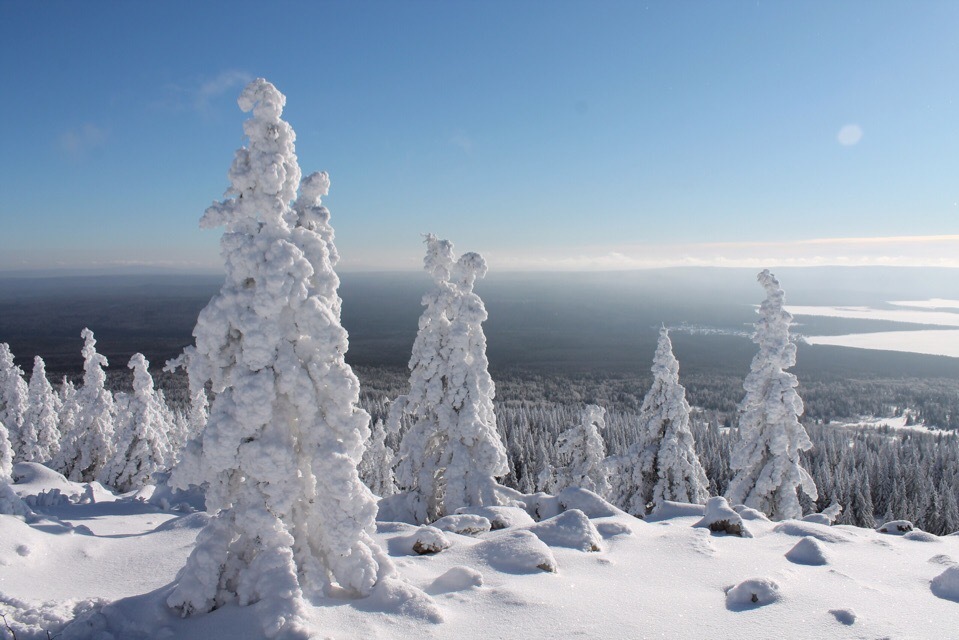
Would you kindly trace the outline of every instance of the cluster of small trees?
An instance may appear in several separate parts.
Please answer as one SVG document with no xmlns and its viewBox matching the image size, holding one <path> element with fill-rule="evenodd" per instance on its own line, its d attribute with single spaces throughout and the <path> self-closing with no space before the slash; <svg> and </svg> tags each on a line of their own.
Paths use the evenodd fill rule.
<svg viewBox="0 0 959 640">
<path fill-rule="evenodd" d="M 129 368 L 133 370 L 133 388 L 131 393 L 113 393 L 105 387 L 107 359 L 97 352 L 94 334 L 87 328 L 80 334 L 83 339 L 84 379 L 79 390 L 65 376 L 57 391 L 49 382 L 43 359 L 36 355 L 28 383 L 21 368 L 16 366 L 8 344 L 0 344 L 0 457 L 10 462 L 0 465 L 0 473 L 9 477 L 14 462 L 41 462 L 76 482 L 98 481 L 121 492 L 137 489 L 150 483 L 155 472 L 172 468 L 184 443 L 193 433 L 191 418 L 171 409 L 155 386 L 144 355 L 137 353 L 130 359 Z"/>
</svg>

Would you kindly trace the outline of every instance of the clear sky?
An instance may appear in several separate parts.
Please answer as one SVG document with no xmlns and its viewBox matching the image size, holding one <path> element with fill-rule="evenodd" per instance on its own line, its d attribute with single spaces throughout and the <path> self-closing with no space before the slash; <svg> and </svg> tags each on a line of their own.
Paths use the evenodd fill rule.
<svg viewBox="0 0 959 640">
<path fill-rule="evenodd" d="M 35 2 L 0 0 L 0 269 L 153 265 L 192 269 L 218 266 L 218 232 L 197 229 L 204 207 L 222 196 L 234 150 L 241 144 L 243 119 L 235 100 L 245 81 L 262 75 L 284 92 L 303 171 L 330 171 L 330 206 L 344 269 L 418 268 L 422 252 L 420 233 L 432 232 L 455 241 L 457 249 L 482 251 L 495 269 L 618 268 L 672 264 L 959 264 L 959 2 L 623 2 L 585 1 L 467 2 Z"/>
</svg>

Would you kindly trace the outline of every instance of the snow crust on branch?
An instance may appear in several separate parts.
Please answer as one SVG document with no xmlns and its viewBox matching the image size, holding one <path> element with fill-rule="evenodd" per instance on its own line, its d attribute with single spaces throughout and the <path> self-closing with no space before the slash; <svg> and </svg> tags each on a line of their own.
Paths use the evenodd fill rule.
<svg viewBox="0 0 959 640">
<path fill-rule="evenodd" d="M 423 298 L 423 310 L 409 365 L 411 371 L 409 392 L 392 403 L 388 419 L 389 429 L 398 433 L 406 416 L 411 424 L 401 440 L 396 478 L 399 488 L 406 492 L 412 517 L 416 522 L 425 523 L 456 512 L 458 508 L 501 504 L 496 479 L 509 472 L 506 451 L 497 429 L 493 403 L 495 388 L 488 371 L 485 334 L 481 325 L 488 316 L 483 302 L 473 290 L 476 279 L 486 276 L 487 267 L 482 255 L 470 252 L 455 260 L 452 243 L 428 233 L 425 239 L 427 247 L 424 265 L 435 285 Z"/>
<path fill-rule="evenodd" d="M 704 504 L 709 496 L 709 483 L 695 450 L 695 443 L 690 424 L 690 407 L 685 397 L 685 389 L 679 382 L 679 364 L 673 353 L 666 327 L 661 330 L 652 366 L 653 382 L 644 399 L 639 418 L 639 438 L 617 462 L 619 469 L 620 501 L 632 515 L 642 516 L 662 506 L 665 501 Z"/>
<path fill-rule="evenodd" d="M 372 539 L 376 510 L 375 500 L 356 472 L 369 431 L 369 414 L 358 408 L 359 382 L 343 358 L 349 343 L 340 323 L 332 229 L 320 199 L 330 184 L 323 173 L 307 177 L 293 206 L 301 176 L 294 151 L 295 133 L 280 117 L 286 99 L 271 83 L 259 78 L 245 88 L 238 102 L 242 110 L 254 113 L 243 125 L 250 144 L 235 153 L 227 198 L 208 207 L 200 226 L 225 228 L 220 247 L 227 273 L 222 289 L 199 314 L 187 365 L 193 392 L 209 382 L 215 395 L 208 421 L 200 437 L 190 443 L 171 479 L 174 486 L 205 485 L 208 510 L 217 514 L 201 535 L 167 602 L 185 614 L 208 611 L 231 601 L 246 604 L 267 599 L 292 617 L 303 589 L 317 590 L 336 585 L 356 595 L 368 595 L 379 580 L 394 574 L 393 564 Z"/>
<path fill-rule="evenodd" d="M 765 513 L 775 520 L 803 517 L 798 495 L 800 489 L 813 500 L 819 496 L 813 479 L 800 464 L 800 452 L 811 448 L 812 444 L 798 417 L 803 413 L 803 403 L 795 389 L 799 383 L 796 376 L 785 371 L 796 364 L 796 345 L 789 340 L 789 327 L 793 318 L 784 308 L 784 293 L 777 280 L 767 269 L 756 276 L 768 295 L 758 310 L 759 317 L 752 340 L 760 346 L 744 383 L 746 394 L 740 406 L 739 432 L 740 440 L 731 457 L 731 467 L 736 473 L 727 490 L 726 496 L 732 504 L 744 504 Z"/>
</svg>

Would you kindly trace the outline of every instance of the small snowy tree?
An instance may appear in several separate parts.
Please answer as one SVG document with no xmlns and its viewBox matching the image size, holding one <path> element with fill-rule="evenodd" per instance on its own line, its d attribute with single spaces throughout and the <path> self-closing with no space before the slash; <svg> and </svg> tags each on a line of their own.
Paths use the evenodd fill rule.
<svg viewBox="0 0 959 640">
<path fill-rule="evenodd" d="M 381 420 L 377 420 L 374 425 L 370 439 L 365 449 L 359 469 L 360 475 L 364 482 L 376 496 L 385 497 L 392 495 L 396 492 L 396 486 L 393 468 L 395 460 L 394 452 L 386 443 L 387 433 Z"/>
<path fill-rule="evenodd" d="M 7 343 L 0 343 L 0 421 L 6 426 L 10 442 L 16 458 L 20 450 L 20 433 L 28 404 L 28 387 L 22 369 L 14 363 L 14 357 Z"/>
<path fill-rule="evenodd" d="M 731 458 L 731 468 L 736 472 L 725 494 L 731 504 L 743 504 L 761 511 L 776 520 L 802 517 L 798 494 L 800 489 L 814 500 L 819 496 L 813 479 L 800 464 L 800 452 L 811 448 L 812 444 L 798 417 L 803 413 L 803 403 L 795 389 L 798 384 L 796 376 L 785 371 L 796 363 L 796 345 L 789 340 L 789 329 L 792 317 L 784 308 L 784 294 L 777 280 L 767 269 L 758 274 L 758 282 L 766 289 L 767 297 L 760 307 L 753 340 L 760 346 L 744 384 L 746 395 L 740 406 L 739 430 L 740 440 Z"/>
<path fill-rule="evenodd" d="M 134 371 L 133 393 L 128 396 L 122 408 L 118 410 L 115 453 L 100 475 L 100 482 L 124 492 L 139 488 L 149 483 L 154 473 L 168 468 L 172 455 L 168 434 L 171 428 L 170 417 L 164 408 L 154 387 L 154 381 L 148 370 L 149 363 L 141 353 L 135 353 L 127 366 Z"/>
<path fill-rule="evenodd" d="M 208 421 L 200 437 L 188 446 L 171 479 L 174 486 L 205 485 L 207 508 L 216 515 L 198 536 L 196 545 L 166 602 L 184 615 L 209 611 L 232 601 L 244 605 L 267 599 L 278 620 L 267 632 L 275 635 L 296 615 L 303 587 L 323 588 L 336 585 L 356 595 L 368 595 L 379 580 L 394 574 L 391 562 L 372 539 L 377 502 L 356 473 L 368 431 L 369 414 L 358 408 L 359 382 L 343 359 L 349 342 L 339 322 L 338 280 L 333 269 L 332 230 L 326 221 L 313 219 L 314 228 L 299 224 L 305 210 L 315 211 L 325 190 L 324 180 L 306 179 L 297 211 L 291 206 L 302 176 L 294 152 L 294 131 L 280 117 L 286 98 L 267 81 L 258 78 L 245 88 L 238 102 L 243 111 L 254 113 L 243 125 L 250 145 L 237 151 L 231 171 L 228 198 L 208 208 L 200 223 L 204 228 L 226 227 L 221 242 L 227 277 L 220 291 L 200 313 L 194 333 L 196 344 L 187 361 L 193 390 L 209 381 L 215 395 Z"/>
<path fill-rule="evenodd" d="M 605 427 L 605 409 L 596 405 L 587 405 L 583 412 L 580 424 L 560 434 L 557 444 L 557 453 L 564 464 L 555 469 L 552 490 L 557 493 L 569 487 L 579 487 L 592 491 L 605 498 L 611 491 L 605 444 L 600 433 Z"/>
<path fill-rule="evenodd" d="M 94 333 L 86 327 L 81 333 L 85 343 L 81 352 L 84 359 L 84 374 L 83 385 L 76 395 L 78 412 L 72 429 L 64 433 L 59 454 L 53 465 L 71 480 L 79 482 L 90 482 L 97 478 L 112 455 L 115 409 L 113 396 L 104 386 L 106 378 L 103 368 L 108 365 L 107 359 L 96 351 Z"/>
<path fill-rule="evenodd" d="M 508 472 L 506 451 L 497 430 L 493 402 L 495 388 L 488 371 L 485 336 L 481 324 L 488 318 L 485 306 L 473 289 L 476 279 L 486 275 L 486 262 L 478 253 L 466 253 L 455 261 L 451 242 L 430 235 L 426 236 L 427 250 L 423 265 L 434 281 L 434 287 L 422 300 L 426 308 L 421 316 L 409 366 L 411 372 L 409 392 L 390 406 L 389 423 L 392 431 L 398 431 L 404 415 L 409 416 L 410 425 L 401 442 L 396 477 L 399 488 L 407 492 L 412 516 L 419 523 L 431 522 L 462 507 L 500 504 L 495 480 Z"/>
<path fill-rule="evenodd" d="M 0 421 L 0 515 L 29 515 L 30 510 L 14 491 L 11 485 L 11 477 L 13 462 L 12 448 L 6 427 Z"/>
<path fill-rule="evenodd" d="M 60 446 L 59 413 L 61 407 L 59 398 L 54 392 L 46 376 L 44 360 L 39 356 L 35 356 L 34 365 L 29 384 L 27 408 L 21 429 L 19 459 L 29 462 L 46 463 L 59 453 Z"/>
<path fill-rule="evenodd" d="M 667 329 L 662 328 L 652 368 L 653 382 L 644 399 L 639 418 L 639 440 L 631 446 L 619 464 L 627 489 L 623 505 L 628 512 L 642 517 L 666 501 L 673 501 L 704 504 L 709 496 L 709 483 L 695 450 L 695 442 L 690 425 L 690 408 L 685 397 L 685 389 L 679 382 L 679 364 L 674 356 Z"/>
</svg>

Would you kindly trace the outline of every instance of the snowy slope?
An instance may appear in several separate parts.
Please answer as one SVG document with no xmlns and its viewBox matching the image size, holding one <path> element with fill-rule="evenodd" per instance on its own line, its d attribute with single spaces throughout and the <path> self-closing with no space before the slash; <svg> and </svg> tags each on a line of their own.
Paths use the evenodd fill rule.
<svg viewBox="0 0 959 640">
<path fill-rule="evenodd" d="M 407 523 L 379 523 L 377 540 L 396 562 L 403 580 L 422 591 L 404 602 L 396 585 L 361 601 L 330 597 L 304 605 L 301 626 L 286 633 L 286 637 L 346 638 L 676 638 L 699 637 L 724 638 L 943 638 L 956 637 L 959 603 L 959 589 L 950 574 L 939 581 L 935 594 L 931 582 L 959 559 L 959 536 L 936 537 L 920 532 L 894 536 L 870 530 L 793 521 L 778 523 L 743 517 L 754 538 L 743 539 L 695 527 L 703 508 L 674 509 L 675 517 L 648 522 L 622 514 L 587 519 L 577 511 L 567 511 L 549 522 L 532 524 L 524 512 L 503 512 L 509 528 L 472 535 L 423 530 Z M 263 637 L 262 625 L 271 615 L 257 605 L 244 608 L 230 606 L 196 618 L 180 620 L 163 605 L 169 584 L 185 561 L 204 515 L 167 512 L 128 495 L 115 500 L 100 494 L 96 503 L 36 507 L 36 518 L 0 517 L 0 609 L 20 638 L 46 638 L 46 630 L 63 638 L 196 638 L 219 640 Z M 79 496 L 85 489 L 51 472 L 36 472 L 14 487 L 25 497 L 53 488 Z M 745 604 L 737 604 L 735 590 L 727 602 L 727 588 L 752 578 L 775 582 L 779 599 L 762 607 L 765 591 L 745 588 Z M 434 555 L 417 555 L 411 550 L 415 541 L 445 538 L 450 547 Z M 555 573 L 536 568 L 551 558 L 558 569 Z M 810 538 L 791 558 L 785 557 L 803 538 Z M 797 563 L 815 561 L 817 553 L 826 561 L 821 565 Z M 441 524 L 454 528 L 473 519 Z M 69 525 L 86 525 L 92 534 Z"/>
</svg>

